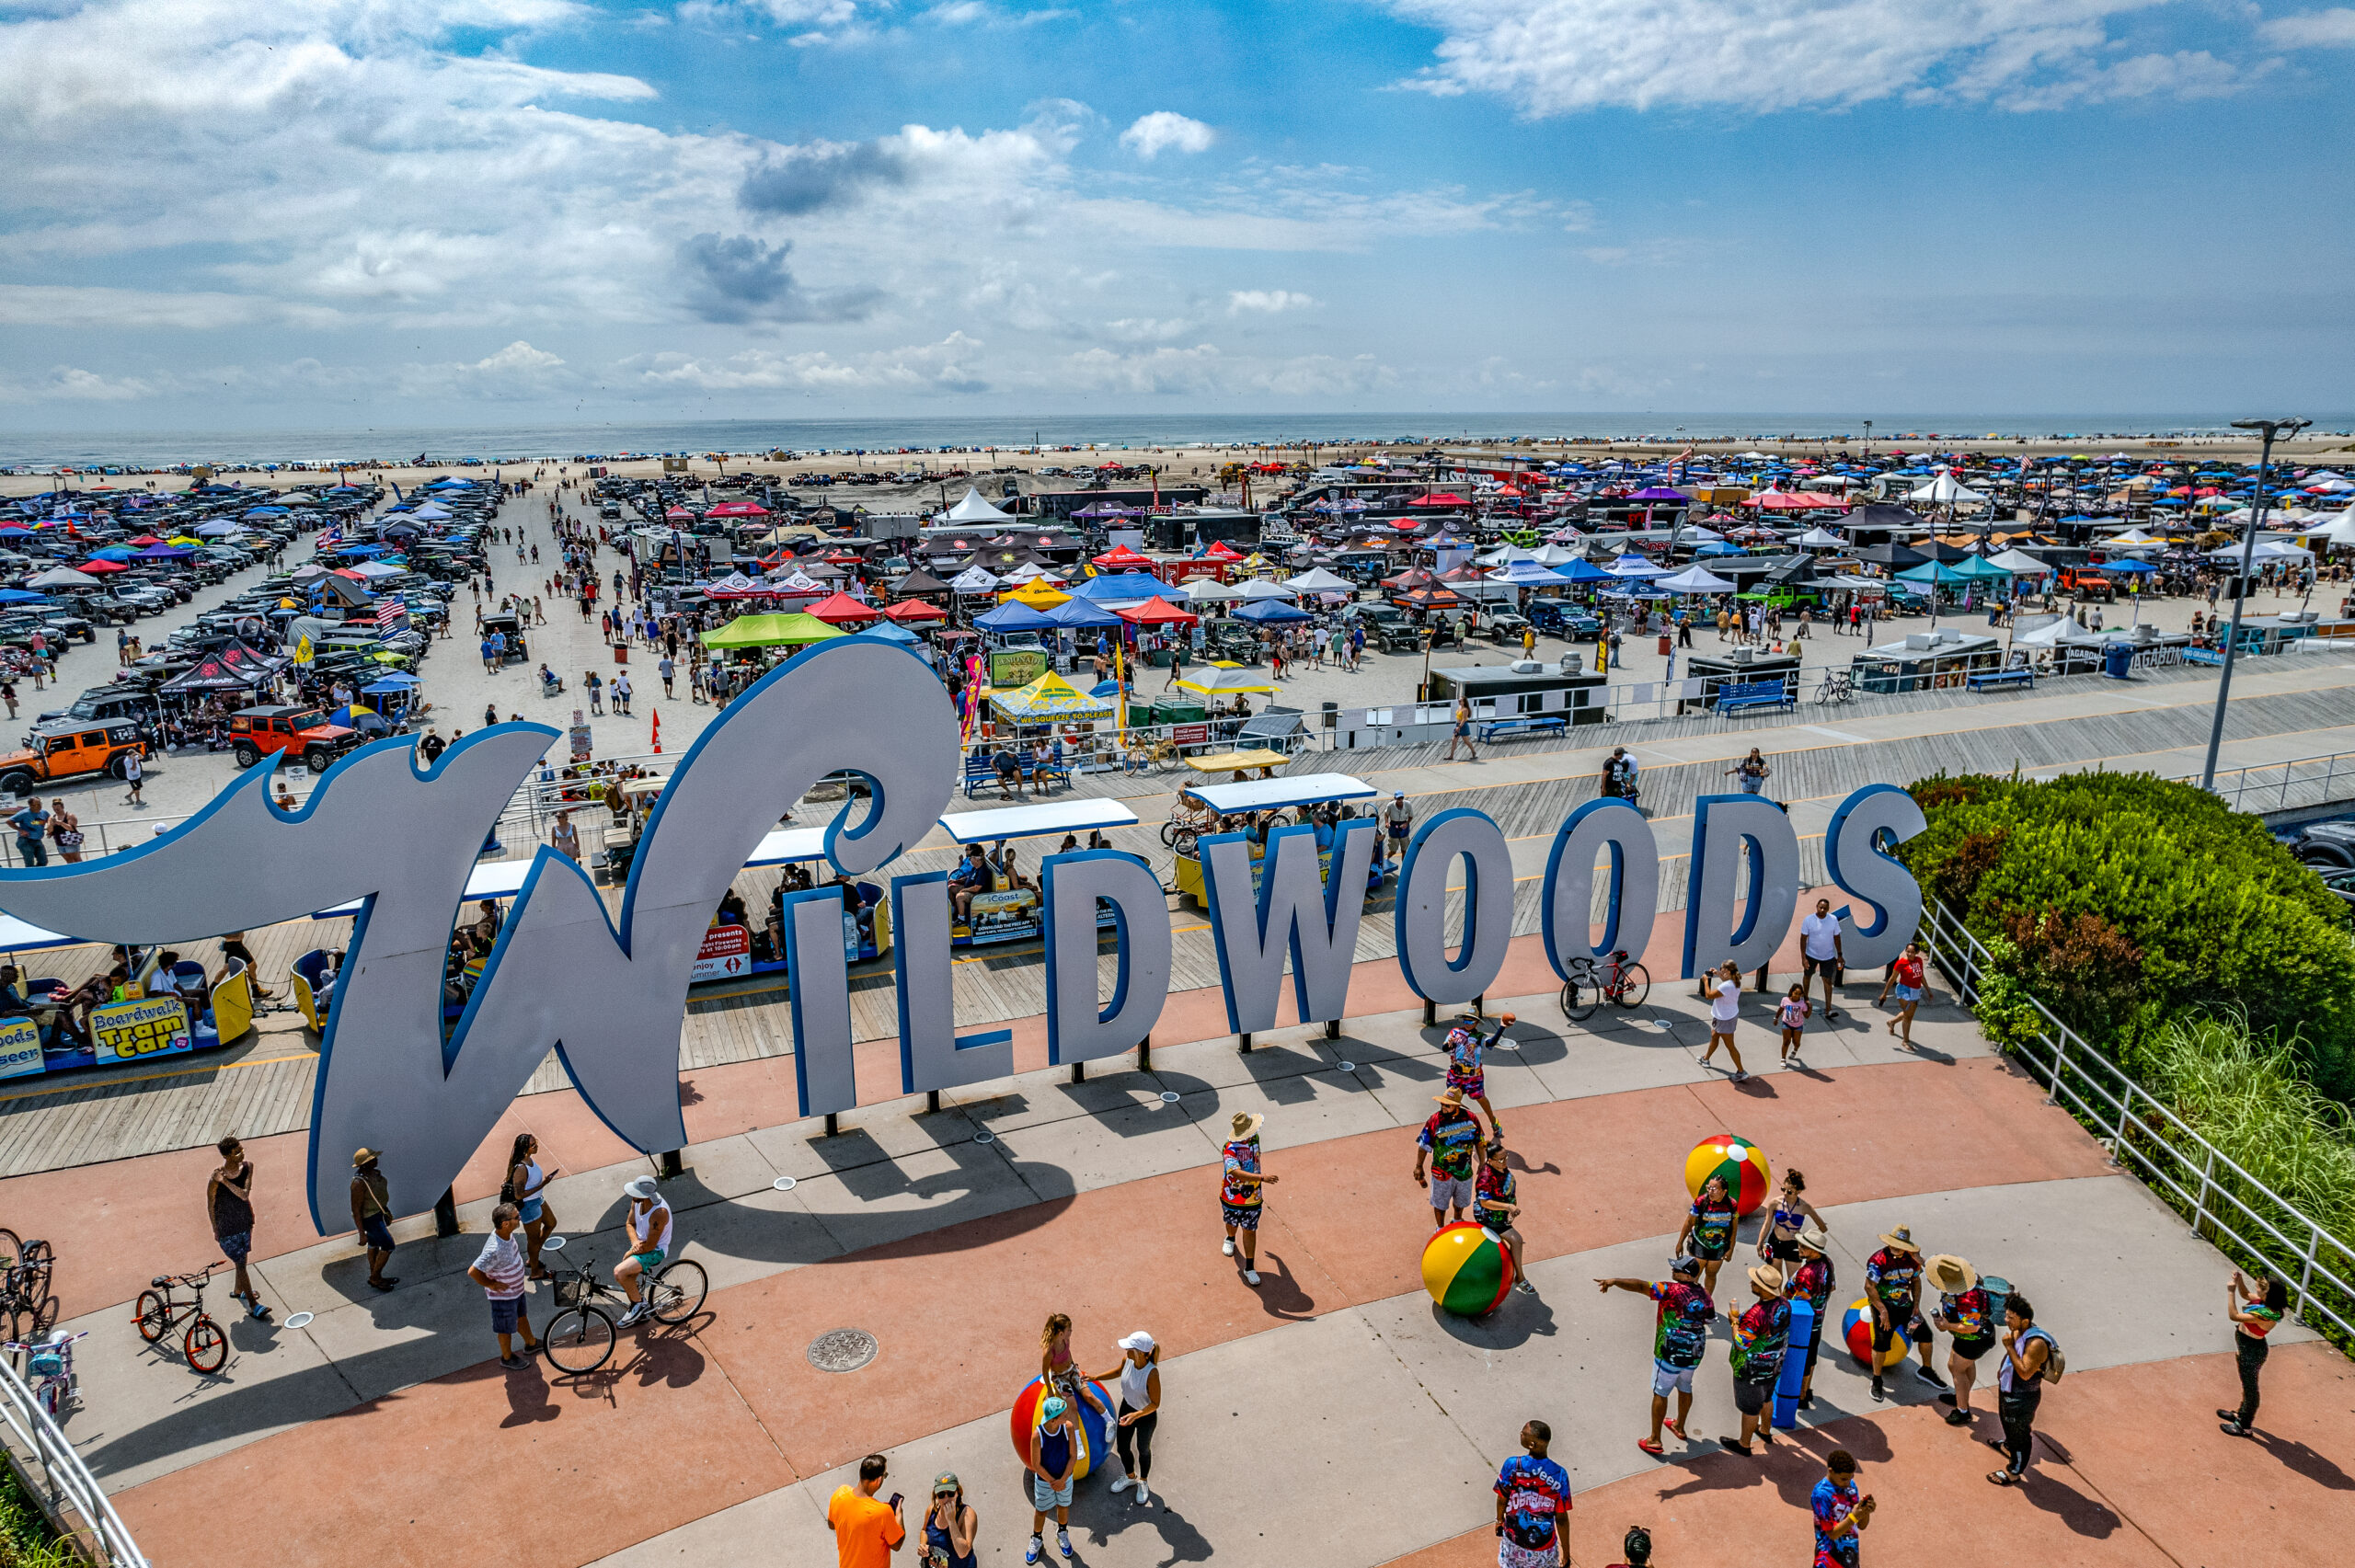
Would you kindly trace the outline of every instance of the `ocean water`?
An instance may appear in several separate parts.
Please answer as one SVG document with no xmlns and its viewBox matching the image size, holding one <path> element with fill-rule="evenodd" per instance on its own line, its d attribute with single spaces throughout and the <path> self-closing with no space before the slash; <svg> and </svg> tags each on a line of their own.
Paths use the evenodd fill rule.
<svg viewBox="0 0 2355 1568">
<path fill-rule="evenodd" d="M 799 421 L 590 422 L 467 428 L 394 427 L 275 430 L 52 433 L 0 431 L 0 466 L 121 464 L 157 469 L 184 463 L 396 462 L 421 456 L 439 461 L 815 450 L 884 452 L 907 447 L 1148 446 L 1434 441 L 1527 437 L 1634 440 L 1861 439 L 1868 418 L 1875 444 L 1934 434 L 1959 439 L 2000 436 L 2083 439 L 2228 434 L 2229 415 L 1873 414 L 1612 413 L 1280 414 L 895 418 Z M 2318 430 L 2355 429 L 2355 414 L 2317 419 Z"/>
</svg>

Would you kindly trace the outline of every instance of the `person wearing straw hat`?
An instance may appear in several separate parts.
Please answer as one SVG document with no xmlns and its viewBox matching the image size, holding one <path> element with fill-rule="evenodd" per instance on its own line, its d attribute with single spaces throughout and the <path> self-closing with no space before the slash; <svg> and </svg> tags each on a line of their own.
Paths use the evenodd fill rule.
<svg viewBox="0 0 2355 1568">
<path fill-rule="evenodd" d="M 1261 1282 L 1255 1267 L 1256 1238 L 1264 1207 L 1263 1186 L 1280 1179 L 1261 1172 L 1259 1137 L 1264 1116 L 1237 1111 L 1231 1119 L 1231 1138 L 1222 1150 L 1221 1206 L 1225 1235 L 1221 1253 L 1229 1257 L 1236 1255 L 1239 1238 L 1244 1283 L 1255 1287 Z"/>
<path fill-rule="evenodd" d="M 1935 1388 L 1945 1389 L 1947 1383 L 1931 1367 L 1933 1336 L 1919 1310 L 1923 1259 L 1907 1226 L 1901 1226 L 1878 1237 L 1883 1246 L 1869 1256 L 1866 1268 L 1867 1299 L 1874 1313 L 1872 1397 L 1878 1401 L 1886 1399 L 1880 1362 L 1895 1333 L 1902 1333 L 1916 1345 L 1921 1356 L 1915 1377 Z"/>
<path fill-rule="evenodd" d="M 1783 1271 L 1769 1263 L 1750 1267 L 1747 1277 L 1755 1301 L 1732 1318 L 1730 1359 L 1736 1403 L 1741 1417 L 1740 1438 L 1720 1436 L 1720 1447 L 1745 1456 L 1751 1455 L 1753 1436 L 1770 1448 L 1774 1444 L 1766 1409 L 1778 1379 L 1788 1340 L 1790 1308 Z"/>
<path fill-rule="evenodd" d="M 1449 1225 L 1451 1210 L 1456 1222 L 1468 1219 L 1476 1213 L 1475 1185 L 1480 1148 L 1490 1140 L 1477 1117 L 1465 1107 L 1463 1089 L 1452 1086 L 1435 1099 L 1441 1108 L 1428 1118 L 1418 1137 L 1413 1178 L 1419 1186 L 1428 1186 L 1436 1230 Z M 1425 1173 L 1427 1158 L 1431 1171 L 1427 1182 Z"/>
<path fill-rule="evenodd" d="M 1804 1297 L 1811 1305 L 1815 1331 L 1809 1340 L 1797 1407 L 1803 1410 L 1812 1407 L 1812 1377 L 1826 1333 L 1826 1312 L 1836 1284 L 1836 1270 L 1829 1253 L 1828 1235 L 1820 1224 L 1809 1224 L 1793 1242 L 1795 1263 L 1786 1274 L 1787 1294 L 1793 1300 Z"/>
<path fill-rule="evenodd" d="M 1948 1425 L 1967 1426 L 1971 1421 L 1970 1396 L 1976 1380 L 1976 1362 L 1996 1343 L 1993 1307 L 1989 1292 L 1981 1287 L 1977 1273 L 1966 1260 L 1951 1254 L 1938 1254 L 1929 1259 L 1923 1273 L 1927 1288 L 1939 1293 L 1939 1304 L 1931 1316 L 1934 1326 L 1950 1334 L 1948 1368 L 1955 1387 L 1938 1396 L 1941 1402 L 1953 1406 L 1945 1418 Z"/>
<path fill-rule="evenodd" d="M 350 1185 L 350 1206 L 354 1226 L 365 1245 L 369 1268 L 367 1284 L 379 1291 L 389 1291 L 399 1283 L 397 1276 L 388 1276 L 382 1272 L 393 1255 L 395 1242 L 390 1230 L 388 1183 L 379 1167 L 380 1152 L 362 1146 L 353 1155 L 354 1176 Z"/>
</svg>

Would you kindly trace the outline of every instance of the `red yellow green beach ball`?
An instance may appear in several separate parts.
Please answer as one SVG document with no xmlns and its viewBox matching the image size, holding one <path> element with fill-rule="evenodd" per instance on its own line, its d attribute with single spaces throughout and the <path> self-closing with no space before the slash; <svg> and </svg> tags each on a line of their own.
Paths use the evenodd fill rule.
<svg viewBox="0 0 2355 1568">
<path fill-rule="evenodd" d="M 1423 1252 L 1421 1266 L 1425 1288 L 1434 1302 L 1452 1314 L 1466 1317 L 1485 1316 L 1501 1303 L 1515 1280 L 1510 1254 L 1499 1238 L 1486 1227 L 1467 1221 L 1448 1225 L 1432 1235 Z"/>
<path fill-rule="evenodd" d="M 1767 1158 L 1753 1141 L 1737 1135 L 1719 1133 L 1705 1139 L 1691 1150 L 1684 1164 L 1684 1176 L 1689 1194 L 1697 1199 L 1710 1175 L 1722 1175 L 1741 1216 L 1758 1209 L 1771 1190 L 1772 1177 Z"/>
<path fill-rule="evenodd" d="M 1893 1325 L 1888 1348 L 1882 1355 L 1878 1367 L 1874 1366 L 1873 1349 L 1874 1320 L 1869 1300 L 1860 1298 L 1847 1308 L 1843 1317 L 1843 1338 L 1858 1366 L 1869 1371 L 1884 1371 L 1903 1362 L 1911 1349 L 1910 1342 L 1902 1328 Z"/>
</svg>

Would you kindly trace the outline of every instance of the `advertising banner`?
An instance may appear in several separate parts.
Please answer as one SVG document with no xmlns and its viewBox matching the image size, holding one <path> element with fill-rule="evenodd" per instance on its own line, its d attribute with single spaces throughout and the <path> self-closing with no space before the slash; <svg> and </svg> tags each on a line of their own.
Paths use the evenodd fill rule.
<svg viewBox="0 0 2355 1568">
<path fill-rule="evenodd" d="M 739 925 L 712 926 L 705 934 L 691 972 L 691 984 L 740 977 L 751 972 L 751 934 L 748 928 Z"/>
<path fill-rule="evenodd" d="M 88 1016 L 95 1043 L 95 1061 L 98 1065 L 138 1061 L 164 1055 L 190 1051 L 192 1040 L 185 1004 L 173 996 L 115 1002 L 93 1010 Z"/>
<path fill-rule="evenodd" d="M 11 1017 L 0 1024 L 0 1079 L 41 1073 L 45 1066 L 38 1025 L 29 1017 Z"/>
<path fill-rule="evenodd" d="M 1028 684 L 1046 672 L 1048 667 L 1046 652 L 1038 648 L 1012 648 L 994 651 L 989 656 L 990 685 L 998 689 L 1018 688 Z"/>
</svg>

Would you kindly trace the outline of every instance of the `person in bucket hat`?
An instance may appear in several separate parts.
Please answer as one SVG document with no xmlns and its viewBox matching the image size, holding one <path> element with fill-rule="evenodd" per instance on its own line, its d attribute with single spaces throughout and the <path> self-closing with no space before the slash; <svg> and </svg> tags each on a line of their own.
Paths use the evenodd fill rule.
<svg viewBox="0 0 2355 1568">
<path fill-rule="evenodd" d="M 1237 1111 L 1231 1119 L 1231 1137 L 1222 1150 L 1221 1206 L 1225 1235 L 1221 1250 L 1224 1256 L 1235 1256 L 1240 1241 L 1243 1282 L 1255 1288 L 1260 1281 L 1255 1267 L 1256 1238 L 1264 1207 L 1263 1186 L 1280 1178 L 1261 1172 L 1258 1137 L 1264 1116 Z"/>
</svg>

